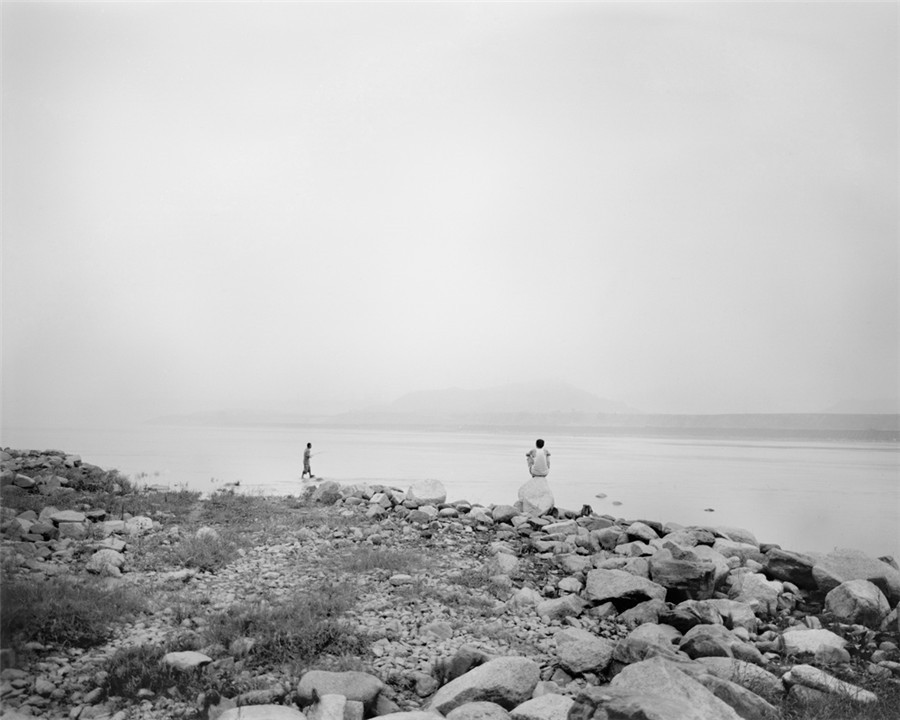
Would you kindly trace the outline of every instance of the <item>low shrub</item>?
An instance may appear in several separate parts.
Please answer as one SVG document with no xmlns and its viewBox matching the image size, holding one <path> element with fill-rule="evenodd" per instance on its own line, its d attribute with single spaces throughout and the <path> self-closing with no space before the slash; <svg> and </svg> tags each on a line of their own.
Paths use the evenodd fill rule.
<svg viewBox="0 0 900 720">
<path fill-rule="evenodd" d="M 325 654 L 360 656 L 368 650 L 369 637 L 352 627 L 340 617 L 355 603 L 355 591 L 345 586 L 329 585 L 311 590 L 309 594 L 275 605 L 241 603 L 208 618 L 204 631 L 209 642 L 227 647 L 236 639 L 248 637 L 255 641 L 247 660 L 256 665 L 283 665 L 302 666 Z"/>
<path fill-rule="evenodd" d="M 196 568 L 202 571 L 213 572 L 225 566 L 237 557 L 237 549 L 234 543 L 220 536 L 209 535 L 196 536 L 192 535 L 181 540 L 172 548 L 171 553 L 172 558 L 176 564 L 189 568 Z"/>
<path fill-rule="evenodd" d="M 424 558 L 420 554 L 405 550 L 395 550 L 376 548 L 359 547 L 354 549 L 350 554 L 344 557 L 343 564 L 346 570 L 351 571 L 363 572 L 381 569 L 393 572 L 409 572 L 421 566 Z"/>
<path fill-rule="evenodd" d="M 117 586 L 111 587 L 93 581 L 85 582 L 67 578 L 55 578 L 42 583 L 21 579 L 14 579 L 3 583 L 0 589 L 0 626 L 3 638 L 15 646 L 32 641 L 44 644 L 79 647 L 91 647 L 101 644 L 110 638 L 114 624 L 144 609 L 144 601 L 131 590 Z"/>
</svg>

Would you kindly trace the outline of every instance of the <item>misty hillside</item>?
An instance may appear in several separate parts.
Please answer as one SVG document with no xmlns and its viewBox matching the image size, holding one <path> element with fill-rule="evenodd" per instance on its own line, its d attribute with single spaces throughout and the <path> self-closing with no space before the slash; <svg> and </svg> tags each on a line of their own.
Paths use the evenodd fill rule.
<svg viewBox="0 0 900 720">
<path fill-rule="evenodd" d="M 458 388 L 413 392 L 402 396 L 379 410 L 387 413 L 443 415 L 462 415 L 504 413 L 523 413 L 536 414 L 559 413 L 634 413 L 638 411 L 623 404 L 602 398 L 564 383 L 530 383 L 506 385 L 476 390 L 466 390 Z"/>
</svg>

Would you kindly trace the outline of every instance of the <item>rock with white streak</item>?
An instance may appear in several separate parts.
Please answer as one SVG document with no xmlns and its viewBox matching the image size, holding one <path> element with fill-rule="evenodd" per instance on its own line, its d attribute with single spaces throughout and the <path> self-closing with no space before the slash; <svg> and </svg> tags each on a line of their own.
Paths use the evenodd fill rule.
<svg viewBox="0 0 900 720">
<path fill-rule="evenodd" d="M 170 652 L 164 655 L 162 659 L 162 663 L 175 669 L 186 672 L 192 671 L 202 667 L 212 662 L 212 658 L 202 653 L 194 651 L 182 651 L 180 652 Z"/>
<path fill-rule="evenodd" d="M 251 705 L 238 707 L 227 710 L 218 716 L 218 720 L 306 720 L 306 716 L 298 710 L 280 705 L 269 704 L 265 705 Z"/>
<path fill-rule="evenodd" d="M 780 714 L 777 708 L 756 693 L 732 681 L 708 674 L 698 676 L 697 680 L 716 696 L 735 710 L 743 720 L 778 720 Z"/>
<path fill-rule="evenodd" d="M 873 693 L 846 682 L 840 680 L 820 669 L 807 664 L 795 665 L 783 678 L 785 685 L 799 684 L 832 695 L 848 698 L 860 703 L 867 704 L 877 702 L 877 696 Z"/>
</svg>

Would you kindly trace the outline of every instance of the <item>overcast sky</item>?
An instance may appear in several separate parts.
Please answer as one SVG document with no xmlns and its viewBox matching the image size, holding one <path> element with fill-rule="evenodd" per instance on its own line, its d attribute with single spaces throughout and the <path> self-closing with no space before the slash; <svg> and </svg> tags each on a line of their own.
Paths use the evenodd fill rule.
<svg viewBox="0 0 900 720">
<path fill-rule="evenodd" d="M 845 401 L 898 408 L 898 3 L 881 3 L 192 3 L 2 3 L 2 423 L 9 425 L 57 425 L 231 408 L 337 411 L 423 389 L 557 379 L 648 412 L 819 411 Z"/>
</svg>

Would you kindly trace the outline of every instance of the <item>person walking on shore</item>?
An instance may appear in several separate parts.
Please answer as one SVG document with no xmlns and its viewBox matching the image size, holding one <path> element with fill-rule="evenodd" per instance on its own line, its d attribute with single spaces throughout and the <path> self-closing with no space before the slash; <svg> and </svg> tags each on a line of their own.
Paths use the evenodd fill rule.
<svg viewBox="0 0 900 720">
<path fill-rule="evenodd" d="M 314 477 L 311 471 L 310 461 L 312 454 L 311 450 L 312 446 L 311 443 L 308 442 L 303 454 L 303 472 L 301 476 L 301 480 L 307 476 L 311 479 Z"/>
<path fill-rule="evenodd" d="M 548 475 L 550 466 L 550 452 L 544 449 L 544 439 L 537 439 L 534 448 L 526 453 L 526 458 L 530 473 L 532 477 L 545 477 Z"/>
</svg>

